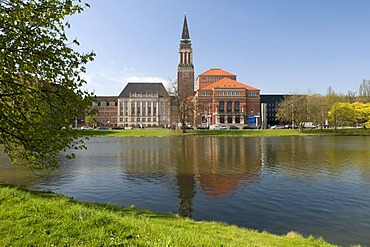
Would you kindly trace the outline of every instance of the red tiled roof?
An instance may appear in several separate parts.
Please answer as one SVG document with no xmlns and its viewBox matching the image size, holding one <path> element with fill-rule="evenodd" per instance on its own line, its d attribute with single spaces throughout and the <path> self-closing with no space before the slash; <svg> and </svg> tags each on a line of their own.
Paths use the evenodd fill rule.
<svg viewBox="0 0 370 247">
<path fill-rule="evenodd" d="M 209 85 L 201 89 L 202 90 L 211 90 L 214 88 L 243 88 L 249 90 L 260 90 L 256 88 L 250 86 L 225 77 L 226 78 L 224 78 Z"/>
<path fill-rule="evenodd" d="M 228 72 L 221 69 L 217 69 L 213 68 L 215 69 L 211 69 L 199 75 L 202 76 L 236 76 L 233 74 Z"/>
</svg>

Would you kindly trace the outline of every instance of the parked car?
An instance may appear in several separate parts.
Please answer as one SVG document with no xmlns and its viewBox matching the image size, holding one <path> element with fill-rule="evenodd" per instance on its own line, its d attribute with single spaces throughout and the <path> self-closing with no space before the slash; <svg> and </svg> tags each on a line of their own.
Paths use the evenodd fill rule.
<svg viewBox="0 0 370 247">
<path fill-rule="evenodd" d="M 227 126 L 222 125 L 222 127 L 221 125 L 219 129 L 222 130 L 227 130 L 228 129 Z"/>
<path fill-rule="evenodd" d="M 132 130 L 134 128 L 131 126 L 127 126 L 123 128 L 126 130 Z"/>
<path fill-rule="evenodd" d="M 254 129 L 258 128 L 254 125 L 247 125 L 243 127 L 244 130 L 249 129 Z"/>
<path fill-rule="evenodd" d="M 231 130 L 236 130 L 240 129 L 238 126 L 232 125 L 231 126 L 230 125 L 228 129 Z"/>
<path fill-rule="evenodd" d="M 292 129 L 292 125 L 290 124 L 288 124 L 284 126 L 284 129 Z"/>
<path fill-rule="evenodd" d="M 112 130 L 124 130 L 124 127 L 120 126 L 116 126 L 112 127 Z"/>
<path fill-rule="evenodd" d="M 109 128 L 105 126 L 100 126 L 99 125 L 98 130 L 109 130 Z"/>
<path fill-rule="evenodd" d="M 81 130 L 92 130 L 94 129 L 90 126 L 83 126 L 82 125 Z"/>
<path fill-rule="evenodd" d="M 212 130 L 219 130 L 220 128 L 220 126 L 218 125 L 211 125 L 210 128 Z"/>
<path fill-rule="evenodd" d="M 286 127 L 283 125 L 275 125 L 270 128 L 272 129 L 283 129 Z"/>
</svg>

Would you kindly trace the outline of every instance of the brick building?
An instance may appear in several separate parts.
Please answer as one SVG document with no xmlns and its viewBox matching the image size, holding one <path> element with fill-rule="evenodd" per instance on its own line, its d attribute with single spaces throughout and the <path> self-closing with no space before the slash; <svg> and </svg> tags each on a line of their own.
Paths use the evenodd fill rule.
<svg viewBox="0 0 370 247">
<path fill-rule="evenodd" d="M 112 127 L 117 125 L 117 110 L 118 100 L 116 96 L 96 96 L 96 101 L 92 103 L 92 108 L 98 110 L 97 114 L 93 117 L 94 122 L 93 125 L 102 126 Z"/>
<path fill-rule="evenodd" d="M 198 126 L 209 126 L 215 124 L 243 125 L 249 123 L 259 125 L 260 109 L 260 90 L 245 84 L 236 81 L 236 75 L 233 74 L 220 69 L 211 69 L 199 75 L 197 79 L 197 91 L 194 97 L 195 123 Z"/>
</svg>

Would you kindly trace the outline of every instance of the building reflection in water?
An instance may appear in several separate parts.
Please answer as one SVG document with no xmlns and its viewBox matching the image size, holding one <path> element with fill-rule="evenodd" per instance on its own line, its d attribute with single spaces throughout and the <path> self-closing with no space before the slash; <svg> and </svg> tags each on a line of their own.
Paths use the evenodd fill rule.
<svg viewBox="0 0 370 247">
<path fill-rule="evenodd" d="M 193 144 L 194 154 L 189 161 L 193 165 L 197 183 L 201 191 L 205 193 L 207 196 L 220 198 L 221 197 L 230 197 L 237 191 L 238 187 L 243 186 L 257 179 L 261 168 L 259 139 L 224 137 L 212 137 L 207 139 L 199 138 L 193 138 Z M 203 139 L 201 142 L 196 139 Z"/>
<path fill-rule="evenodd" d="M 186 136 L 184 137 L 158 138 L 140 138 L 128 140 L 128 148 L 121 149 L 121 161 L 124 165 L 123 172 L 127 175 L 126 179 L 155 179 L 159 177 L 171 183 L 173 178 L 178 189 L 179 209 L 179 215 L 186 217 L 191 217 L 193 206 L 193 201 L 197 190 L 211 199 L 224 198 L 232 197 L 240 187 L 244 186 L 258 179 L 261 168 L 261 150 L 260 139 L 256 138 L 224 137 L 202 137 Z"/>
</svg>

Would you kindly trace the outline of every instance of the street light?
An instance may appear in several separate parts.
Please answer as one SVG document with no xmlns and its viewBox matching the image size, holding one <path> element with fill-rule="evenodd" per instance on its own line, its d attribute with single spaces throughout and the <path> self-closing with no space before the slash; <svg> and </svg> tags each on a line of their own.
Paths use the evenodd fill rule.
<svg viewBox="0 0 370 247">
<path fill-rule="evenodd" d="M 292 129 L 294 129 L 294 104 L 291 104 L 292 108 Z"/>
</svg>

